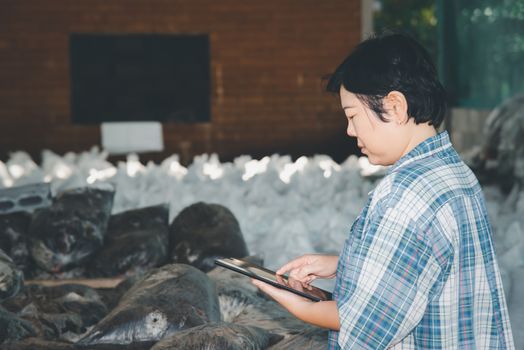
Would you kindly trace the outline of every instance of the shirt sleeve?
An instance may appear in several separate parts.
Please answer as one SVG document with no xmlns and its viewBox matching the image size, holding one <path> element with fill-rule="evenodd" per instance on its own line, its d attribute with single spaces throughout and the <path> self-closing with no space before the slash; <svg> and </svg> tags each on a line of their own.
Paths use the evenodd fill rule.
<svg viewBox="0 0 524 350">
<path fill-rule="evenodd" d="M 344 349 L 384 349 L 402 340 L 420 321 L 428 303 L 429 294 L 442 269 L 433 256 L 423 233 L 404 211 L 394 208 L 381 210 L 365 224 L 361 237 L 354 242 L 344 256 L 346 268 L 340 286 L 337 302 L 341 326 L 338 339 L 339 345 Z"/>
</svg>

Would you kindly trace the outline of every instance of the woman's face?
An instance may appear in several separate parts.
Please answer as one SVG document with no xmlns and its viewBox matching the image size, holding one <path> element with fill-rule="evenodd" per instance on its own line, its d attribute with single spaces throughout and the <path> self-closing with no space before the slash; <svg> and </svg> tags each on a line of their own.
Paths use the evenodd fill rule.
<svg viewBox="0 0 524 350">
<path fill-rule="evenodd" d="M 383 116 L 389 121 L 384 122 L 369 108 L 365 105 L 352 93 L 341 87 L 340 93 L 341 103 L 348 121 L 347 134 L 351 137 L 355 137 L 361 152 L 368 156 L 370 164 L 383 165 L 390 165 L 400 159 L 406 149 L 409 138 L 399 123 L 395 122 L 394 118 L 390 118 L 387 107 L 385 107 L 387 113 Z"/>
</svg>

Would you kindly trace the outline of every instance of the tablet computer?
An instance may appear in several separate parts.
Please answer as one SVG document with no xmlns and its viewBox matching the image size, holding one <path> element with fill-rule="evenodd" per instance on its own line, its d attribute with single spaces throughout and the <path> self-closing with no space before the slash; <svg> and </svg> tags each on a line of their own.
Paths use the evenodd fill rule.
<svg viewBox="0 0 524 350">
<path fill-rule="evenodd" d="M 302 283 L 297 280 L 295 284 L 285 276 L 281 275 L 276 275 L 276 273 L 263 267 L 242 259 L 230 258 L 224 258 L 220 259 L 216 259 L 214 264 L 221 266 L 267 283 L 279 288 L 284 289 L 313 301 L 326 301 L 332 299 L 332 294 L 329 292 L 314 286 L 309 286 L 312 288 L 310 289 L 302 287 Z"/>
</svg>

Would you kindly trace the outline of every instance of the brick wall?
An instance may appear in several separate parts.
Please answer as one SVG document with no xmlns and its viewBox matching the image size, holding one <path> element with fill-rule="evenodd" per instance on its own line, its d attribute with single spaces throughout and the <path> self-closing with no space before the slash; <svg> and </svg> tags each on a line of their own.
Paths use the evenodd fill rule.
<svg viewBox="0 0 524 350">
<path fill-rule="evenodd" d="M 9 151 L 26 150 L 38 159 L 41 150 L 46 148 L 61 154 L 68 151 L 83 151 L 100 142 L 100 134 L 98 125 L 72 125 L 70 112 L 69 33 L 209 33 L 211 49 L 211 122 L 198 124 L 164 123 L 165 153 L 149 154 L 146 158 L 159 160 L 173 153 L 180 153 L 188 161 L 194 154 L 217 152 L 224 161 L 241 154 L 259 156 L 276 152 L 293 155 L 327 153 L 340 160 L 353 151 L 353 143 L 345 137 L 345 121 L 336 98 L 324 92 L 320 78 L 333 70 L 360 37 L 360 0 L 276 0 L 258 1 L 236 0 L 50 0 L 0 0 L 0 159 L 4 160 Z"/>
</svg>

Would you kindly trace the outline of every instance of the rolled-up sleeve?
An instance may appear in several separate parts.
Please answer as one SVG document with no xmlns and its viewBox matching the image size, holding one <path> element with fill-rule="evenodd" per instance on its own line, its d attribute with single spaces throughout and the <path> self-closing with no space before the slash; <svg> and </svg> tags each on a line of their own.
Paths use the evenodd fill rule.
<svg viewBox="0 0 524 350">
<path fill-rule="evenodd" d="M 341 327 L 337 342 L 344 349 L 385 349 L 402 340 L 420 321 L 426 308 L 431 289 L 440 275 L 441 269 L 431 252 L 430 244 L 426 240 L 424 234 L 412 220 L 406 211 L 395 208 L 387 208 L 380 210 L 365 224 L 361 237 L 351 244 L 350 251 L 344 254 L 345 264 L 344 275 L 341 280 L 339 296 L 337 300 Z"/>
</svg>

